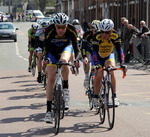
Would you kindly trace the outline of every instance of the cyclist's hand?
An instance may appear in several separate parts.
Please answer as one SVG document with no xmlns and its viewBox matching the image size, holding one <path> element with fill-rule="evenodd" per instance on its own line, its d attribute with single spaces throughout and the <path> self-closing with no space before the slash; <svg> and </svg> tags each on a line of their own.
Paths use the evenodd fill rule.
<svg viewBox="0 0 150 137">
<path fill-rule="evenodd" d="M 125 65 L 121 65 L 122 71 L 128 72 L 127 71 L 127 66 Z"/>
<path fill-rule="evenodd" d="M 86 56 L 83 60 L 83 62 L 86 66 L 88 63 L 88 58 Z"/>
<path fill-rule="evenodd" d="M 78 59 L 77 61 L 74 61 L 76 68 L 79 68 L 80 66 Z"/>
<path fill-rule="evenodd" d="M 96 64 L 93 68 L 94 73 L 96 73 L 97 75 L 98 69 L 101 68 L 97 65 Z"/>
</svg>

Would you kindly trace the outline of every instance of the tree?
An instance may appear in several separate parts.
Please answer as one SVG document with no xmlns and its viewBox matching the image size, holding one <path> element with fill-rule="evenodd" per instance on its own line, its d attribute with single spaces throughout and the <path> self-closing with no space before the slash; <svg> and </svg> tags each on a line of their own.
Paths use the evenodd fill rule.
<svg viewBox="0 0 150 137">
<path fill-rule="evenodd" d="M 44 12 L 45 9 L 47 4 L 49 3 L 49 0 L 35 0 L 35 2 L 38 6 L 40 8 L 41 12 Z"/>
</svg>

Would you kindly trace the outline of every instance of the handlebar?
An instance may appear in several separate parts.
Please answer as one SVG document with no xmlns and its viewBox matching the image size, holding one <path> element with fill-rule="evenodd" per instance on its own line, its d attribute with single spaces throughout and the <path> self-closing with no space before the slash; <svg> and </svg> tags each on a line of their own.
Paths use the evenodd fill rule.
<svg viewBox="0 0 150 137">
<path fill-rule="evenodd" d="M 108 72 L 111 71 L 118 70 L 122 70 L 123 71 L 123 75 L 122 78 L 125 78 L 126 74 L 125 67 L 121 68 L 111 68 L 113 67 L 105 68 L 100 68 L 98 65 L 96 68 L 96 75 L 98 71 L 98 70 L 103 71 L 103 70 Z M 94 68 L 93 69 L 94 71 Z"/>
</svg>

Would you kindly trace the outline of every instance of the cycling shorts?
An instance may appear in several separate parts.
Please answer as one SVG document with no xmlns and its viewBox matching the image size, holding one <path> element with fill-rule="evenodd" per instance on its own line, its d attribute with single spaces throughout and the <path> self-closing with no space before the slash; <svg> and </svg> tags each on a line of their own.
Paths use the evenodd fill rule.
<svg viewBox="0 0 150 137">
<path fill-rule="evenodd" d="M 35 49 L 36 48 L 35 45 L 35 40 L 33 39 L 31 39 L 31 48 L 30 46 L 29 51 L 31 51 Z"/>
<path fill-rule="evenodd" d="M 70 45 L 66 47 L 62 50 L 61 54 L 65 52 L 69 54 L 70 54 L 70 57 L 73 52 L 73 48 L 72 45 Z M 50 60 L 50 62 L 57 63 L 59 61 L 60 57 L 60 55 L 58 55 L 59 57 L 59 59 L 56 59 L 49 51 L 48 56 Z M 48 64 L 48 66 L 54 65 L 52 64 Z"/>
<path fill-rule="evenodd" d="M 99 55 L 97 58 L 97 65 L 101 67 L 101 69 L 104 65 L 105 66 L 108 61 L 112 61 L 115 62 L 115 57 L 114 53 L 112 53 L 107 57 L 105 58 L 101 58 Z M 94 62 L 92 57 L 91 61 L 92 63 L 92 67 L 94 67 Z"/>
</svg>

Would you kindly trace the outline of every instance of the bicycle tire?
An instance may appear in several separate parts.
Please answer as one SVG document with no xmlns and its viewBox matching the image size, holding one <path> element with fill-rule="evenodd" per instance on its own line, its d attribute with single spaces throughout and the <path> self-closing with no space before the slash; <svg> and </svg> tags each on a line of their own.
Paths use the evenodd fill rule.
<svg viewBox="0 0 150 137">
<path fill-rule="evenodd" d="M 106 90 L 108 90 L 108 94 L 106 91 L 106 97 L 107 111 L 108 121 L 109 125 L 109 129 L 112 129 L 114 127 L 115 117 L 115 109 L 114 98 L 113 87 L 111 82 L 107 82 L 106 85 Z"/>
<path fill-rule="evenodd" d="M 92 72 L 91 72 L 89 80 L 89 92 L 88 96 L 89 102 L 89 107 L 91 111 L 93 108 L 93 99 L 92 101 L 93 88 L 94 78 L 93 80 Z"/>
<path fill-rule="evenodd" d="M 100 93 L 99 97 L 100 95 L 99 100 L 100 105 L 99 108 L 99 112 L 100 120 L 100 124 L 103 124 L 105 121 L 105 117 L 106 113 L 105 108 L 105 93 L 106 95 L 105 89 L 103 83 L 103 81 L 101 86 Z"/>
<path fill-rule="evenodd" d="M 55 134 L 57 135 L 59 133 L 60 119 L 60 97 L 61 89 L 61 85 L 57 85 L 59 86 L 56 86 L 55 90 L 55 94 L 54 98 L 56 99 L 54 101 L 55 107 L 54 115 L 55 119 L 54 117 L 55 121 Z"/>
<path fill-rule="evenodd" d="M 61 99 L 60 112 L 60 119 L 63 119 L 64 118 L 65 108 L 65 102 L 62 94 Z"/>
</svg>

